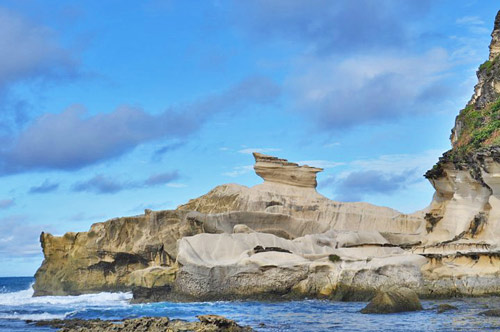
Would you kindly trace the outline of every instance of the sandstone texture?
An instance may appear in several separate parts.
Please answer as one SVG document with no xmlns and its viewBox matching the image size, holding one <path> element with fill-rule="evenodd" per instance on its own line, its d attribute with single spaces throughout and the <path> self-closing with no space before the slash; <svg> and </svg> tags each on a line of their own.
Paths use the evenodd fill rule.
<svg viewBox="0 0 500 332">
<path fill-rule="evenodd" d="M 311 167 L 305 165 L 300 167 L 298 164 L 289 162 L 287 160 L 265 155 L 260 153 L 253 153 L 255 160 L 254 171 L 255 169 L 256 174 L 263 178 L 266 182 L 286 184 L 299 187 L 312 188 L 316 188 L 317 184 L 316 177 L 316 173 L 320 172 L 324 169 Z"/>
<path fill-rule="evenodd" d="M 339 300 L 370 300 L 377 294 L 398 289 L 410 290 L 422 297 L 476 296 L 500 293 L 500 143 L 500 88 L 500 63 L 499 58 L 500 15 L 497 15 L 490 51 L 490 59 L 478 69 L 478 82 L 471 100 L 457 118 L 451 139 L 453 147 L 425 175 L 436 191 L 429 207 L 413 214 L 403 214 L 395 210 L 366 203 L 345 203 L 330 200 L 316 191 L 316 175 L 323 170 L 255 152 L 255 172 L 265 181 L 253 187 L 231 184 L 219 185 L 203 196 L 193 199 L 174 210 L 162 211 L 145 210 L 144 215 L 114 219 L 92 225 L 88 232 L 70 233 L 57 237 L 42 232 L 41 241 L 45 259 L 36 274 L 35 295 L 62 295 L 106 291 L 133 291 L 135 302 L 172 300 L 178 301 L 261 299 L 325 298 Z M 385 293 L 383 301 L 391 297 Z"/>
<path fill-rule="evenodd" d="M 436 191 L 432 201 L 425 214 L 426 224 L 426 233 L 421 246 L 416 246 L 411 250 L 428 258 L 429 262 L 422 269 L 423 276 L 428 282 L 428 292 L 434 296 L 447 296 L 460 294 L 477 295 L 498 294 L 500 290 L 498 281 L 500 274 L 499 254 L 500 234 L 500 120 L 500 63 L 498 59 L 500 52 L 500 11 L 496 17 L 492 37 L 489 60 L 482 64 L 477 71 L 478 83 L 475 88 L 475 92 L 468 104 L 457 117 L 451 138 L 453 148 L 445 153 L 434 167 L 425 174 Z"/>
</svg>

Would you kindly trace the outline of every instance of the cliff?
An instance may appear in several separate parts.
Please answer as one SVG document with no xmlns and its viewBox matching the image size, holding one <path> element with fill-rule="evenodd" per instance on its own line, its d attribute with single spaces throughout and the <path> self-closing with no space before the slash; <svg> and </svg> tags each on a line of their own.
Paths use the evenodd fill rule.
<svg viewBox="0 0 500 332">
<path fill-rule="evenodd" d="M 493 248 L 499 244 L 498 237 L 500 229 L 498 194 L 499 190 L 500 166 L 500 64 L 498 58 L 500 54 L 500 12 L 496 16 L 488 60 L 480 66 L 477 72 L 478 81 L 473 96 L 464 109 L 457 116 L 451 137 L 452 149 L 444 154 L 433 168 L 425 174 L 436 190 L 429 212 L 426 216 L 428 235 L 425 240 L 429 244 L 459 242 L 473 247 L 477 244 L 486 244 Z"/>
</svg>

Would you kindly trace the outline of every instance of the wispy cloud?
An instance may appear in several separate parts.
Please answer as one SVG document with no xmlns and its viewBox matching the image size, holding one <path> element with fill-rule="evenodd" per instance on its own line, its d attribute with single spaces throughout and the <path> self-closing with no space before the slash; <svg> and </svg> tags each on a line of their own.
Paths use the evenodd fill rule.
<svg viewBox="0 0 500 332">
<path fill-rule="evenodd" d="M 89 192 L 99 194 L 113 194 L 121 191 L 135 189 L 151 187 L 162 185 L 167 185 L 180 178 L 179 172 L 176 170 L 169 172 L 154 174 L 142 181 L 123 181 L 116 178 L 99 174 L 87 180 L 78 182 L 72 186 L 72 190 L 76 192 Z"/>
<path fill-rule="evenodd" d="M 395 174 L 382 171 L 368 170 L 366 171 L 360 171 L 350 172 L 346 177 L 339 179 L 335 186 L 336 199 L 342 201 L 360 201 L 364 196 L 374 194 L 391 194 L 399 190 L 407 188 L 408 185 L 420 180 L 415 176 L 416 170 L 406 170 Z"/>
<path fill-rule="evenodd" d="M 144 181 L 144 185 L 147 186 L 153 186 L 158 185 L 167 184 L 171 182 L 180 178 L 178 171 L 171 171 L 173 172 L 169 172 L 151 175 L 149 178 Z"/>
<path fill-rule="evenodd" d="M 0 209 L 6 209 L 15 205 L 15 201 L 12 199 L 0 199 Z"/>
<path fill-rule="evenodd" d="M 484 25 L 485 22 L 479 17 L 477 16 L 465 16 L 456 19 L 456 23 L 460 25 Z"/>
<path fill-rule="evenodd" d="M 4 98 L 12 84 L 20 82 L 44 81 L 65 78 L 73 78 L 77 76 L 79 63 L 74 54 L 59 43 L 56 32 L 45 26 L 33 22 L 14 11 L 0 7 L 0 47 L 2 51 L 0 57 L 0 102 L 5 102 Z M 27 116 L 26 109 L 26 101 L 17 101 L 8 107 L 4 103 L 0 118 L 0 129 L 24 122 Z"/>
<path fill-rule="evenodd" d="M 134 183 L 130 183 L 120 182 L 114 179 L 107 177 L 103 175 L 97 175 L 87 180 L 79 182 L 73 185 L 73 191 L 78 192 L 92 192 L 102 194 L 110 194 L 118 192 L 123 190 L 127 188 L 135 188 L 138 186 Z"/>
<path fill-rule="evenodd" d="M 10 257 L 14 256 L 23 257 L 38 255 L 41 253 L 39 242 L 40 233 L 44 230 L 50 230 L 50 227 L 46 225 L 38 225 L 30 224 L 28 216 L 15 215 L 17 216 L 12 216 L 0 218 L 0 257 Z"/>
<path fill-rule="evenodd" d="M 244 166 L 238 166 L 234 167 L 232 171 L 222 173 L 222 175 L 228 176 L 231 177 L 237 177 L 248 173 L 252 171 L 253 171 L 253 165 L 246 165 Z"/>
<path fill-rule="evenodd" d="M 353 55 L 346 58 L 307 56 L 297 60 L 295 66 L 285 83 L 285 90 L 293 104 L 293 109 L 313 121 L 319 129 L 329 132 L 336 132 L 360 125 L 373 124 L 394 121 L 403 117 L 421 113 L 435 111 L 438 104 L 455 93 L 444 81 L 448 78 L 447 72 L 451 67 L 450 56 L 444 48 L 434 48 L 422 54 L 409 56 L 397 53 L 389 54 L 365 54 Z"/>
<path fill-rule="evenodd" d="M 224 92 L 212 95 L 187 105 L 174 109 L 169 109 L 162 113 L 154 115 L 138 108 L 123 106 L 110 113 L 101 113 L 91 116 L 83 106 L 74 106 L 61 113 L 56 114 L 48 113 L 35 120 L 7 144 L 0 147 L 0 175 L 40 170 L 58 169 L 63 170 L 74 170 L 122 155 L 143 143 L 161 138 L 179 139 L 193 134 L 214 114 L 243 108 L 249 105 L 271 103 L 281 91 L 271 80 L 261 77 L 254 77 L 242 81 Z"/>
<path fill-rule="evenodd" d="M 42 194 L 56 191 L 59 187 L 59 183 L 50 182 L 47 178 L 43 183 L 38 186 L 34 186 L 30 188 L 29 193 L 34 194 Z"/>
<path fill-rule="evenodd" d="M 341 143 L 337 142 L 332 142 L 334 143 L 330 143 L 324 144 L 325 149 L 326 148 L 330 148 L 337 147 L 341 145 Z"/>
<path fill-rule="evenodd" d="M 169 152 L 172 151 L 176 150 L 187 144 L 187 141 L 182 140 L 182 141 L 173 142 L 162 146 L 155 150 L 155 151 L 152 158 L 153 161 L 161 161 L 164 155 Z"/>
<path fill-rule="evenodd" d="M 262 40 L 285 41 L 306 44 L 306 49 L 321 55 L 335 53 L 344 53 L 360 51 L 366 52 L 382 48 L 396 47 L 407 44 L 412 37 L 409 23 L 423 17 L 429 9 L 431 2 L 427 0 L 411 0 L 401 1 L 393 0 L 381 1 L 359 0 L 337 0 L 297 1 L 279 0 L 275 1 L 257 0 L 255 1 L 240 1 L 235 3 L 238 20 L 236 24 L 251 36 L 255 36 L 257 41 Z"/>
<path fill-rule="evenodd" d="M 490 33 L 490 29 L 485 26 L 485 23 L 480 17 L 476 16 L 466 16 L 459 18 L 456 20 L 456 24 L 468 27 L 469 31 L 475 34 L 481 35 L 482 34 L 488 34 Z"/>
<path fill-rule="evenodd" d="M 358 201 L 362 200 L 367 196 L 376 194 L 391 195 L 397 192 L 415 184 L 425 182 L 423 175 L 437 160 L 442 152 L 435 150 L 429 150 L 418 154 L 405 154 L 383 155 L 377 158 L 355 160 L 347 164 L 348 170 L 327 178 L 319 183 L 318 187 L 332 190 L 335 199 L 342 201 Z"/>
</svg>

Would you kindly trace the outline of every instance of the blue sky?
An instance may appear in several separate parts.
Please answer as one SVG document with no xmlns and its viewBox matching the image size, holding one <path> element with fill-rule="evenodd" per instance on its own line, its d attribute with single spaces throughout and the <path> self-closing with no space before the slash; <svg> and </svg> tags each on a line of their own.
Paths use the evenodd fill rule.
<svg viewBox="0 0 500 332">
<path fill-rule="evenodd" d="M 167 210 L 205 193 L 218 184 L 234 182 L 249 186 L 262 182 L 252 171 L 252 150 L 326 168 L 319 176 L 319 191 L 329 198 L 350 201 L 364 201 L 409 212 L 424 208 L 432 199 L 433 189 L 422 175 L 450 145 L 448 138 L 456 115 L 472 94 L 477 66 L 487 59 L 490 34 L 498 7 L 491 1 L 467 0 L 398 0 L 293 1 L 283 0 L 225 1 L 68 1 L 0 0 L 0 264 L 0 276 L 32 275 L 43 260 L 38 240 L 41 230 L 59 234 L 69 231 L 86 231 L 92 223 L 115 217 L 140 214 L 146 208 Z"/>
</svg>

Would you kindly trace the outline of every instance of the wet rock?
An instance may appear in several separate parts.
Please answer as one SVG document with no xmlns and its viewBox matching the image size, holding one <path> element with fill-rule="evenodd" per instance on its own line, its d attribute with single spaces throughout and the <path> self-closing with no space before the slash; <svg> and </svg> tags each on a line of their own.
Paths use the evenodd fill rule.
<svg viewBox="0 0 500 332">
<path fill-rule="evenodd" d="M 125 332 L 157 332 L 170 331 L 175 332 L 179 331 L 214 332 L 218 331 L 225 332 L 241 332 L 254 331 L 249 327 L 242 327 L 235 322 L 222 316 L 214 315 L 198 315 L 199 322 L 188 322 L 180 320 L 171 320 L 166 317 L 146 317 L 134 319 L 129 319 L 121 321 L 87 320 L 78 319 L 39 321 L 35 322 L 29 321 L 26 322 L 38 326 L 46 326 L 59 329 L 60 332 L 114 332 L 118 331 Z"/>
<path fill-rule="evenodd" d="M 491 309 L 478 313 L 481 315 L 492 317 L 500 317 L 500 309 Z"/>
<path fill-rule="evenodd" d="M 441 304 L 437 306 L 437 312 L 438 314 L 441 313 L 452 310 L 457 310 L 459 309 L 455 306 L 448 304 Z"/>
<path fill-rule="evenodd" d="M 383 292 L 379 292 L 364 309 L 360 310 L 362 314 L 382 314 L 422 310 L 422 306 L 417 295 L 413 290 L 406 288 L 399 288 Z"/>
</svg>

